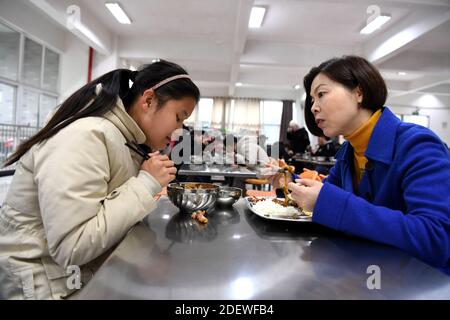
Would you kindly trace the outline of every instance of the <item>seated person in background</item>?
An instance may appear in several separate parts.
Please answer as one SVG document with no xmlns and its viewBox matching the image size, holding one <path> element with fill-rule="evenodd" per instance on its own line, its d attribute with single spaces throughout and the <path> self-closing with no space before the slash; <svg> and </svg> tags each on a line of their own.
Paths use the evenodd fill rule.
<svg viewBox="0 0 450 320">
<path fill-rule="evenodd" d="M 241 155 L 244 159 L 245 163 L 249 166 L 256 166 L 258 165 L 263 166 L 269 163 L 269 157 L 266 152 L 262 147 L 258 145 L 256 136 L 245 135 L 237 139 L 237 154 Z M 238 161 L 238 164 L 245 164 L 242 162 Z"/>
<path fill-rule="evenodd" d="M 332 139 L 323 135 L 324 136 L 319 136 L 318 140 L 319 142 L 317 149 L 314 153 L 313 151 L 313 156 L 330 158 L 334 157 L 337 151 L 337 149 Z M 328 174 L 329 170 L 326 166 L 321 165 L 317 165 L 315 168 L 316 171 L 321 174 L 326 175 Z"/>
<path fill-rule="evenodd" d="M 319 144 L 318 145 L 316 151 L 311 154 L 314 156 L 320 156 L 329 158 L 330 157 L 334 157 L 338 149 L 335 144 L 334 142 L 331 138 L 324 136 L 320 136 L 318 139 Z"/>
<path fill-rule="evenodd" d="M 245 158 L 241 155 L 237 153 L 237 143 L 238 139 L 233 135 L 228 133 L 223 141 L 224 164 L 230 164 L 236 167 L 238 163 L 245 163 Z"/>
<path fill-rule="evenodd" d="M 222 163 L 229 165 L 232 164 L 239 164 L 251 166 L 261 165 L 265 165 L 269 162 L 269 158 L 267 154 L 264 149 L 257 144 L 256 137 L 252 136 L 244 136 L 238 139 L 238 138 L 231 134 L 228 134 L 223 141 L 222 150 L 224 158 Z"/>
<path fill-rule="evenodd" d="M 309 150 L 310 146 L 310 142 L 309 138 L 308 133 L 304 127 L 300 128 L 297 122 L 293 120 L 291 120 L 288 127 L 287 132 L 287 138 L 289 142 L 290 146 L 290 150 L 292 151 L 292 155 L 296 154 L 300 154 L 304 153 Z"/>
<path fill-rule="evenodd" d="M 205 130 L 194 130 L 192 131 L 191 132 L 191 154 L 200 156 L 203 152 L 204 151 L 206 146 L 214 140 L 214 138 L 207 135 Z"/>
<path fill-rule="evenodd" d="M 277 159 L 282 159 L 287 161 L 290 157 L 290 156 L 288 153 L 288 149 L 285 143 L 284 143 L 280 141 L 276 141 L 278 142 L 274 142 L 270 148 L 270 157 Z"/>
</svg>

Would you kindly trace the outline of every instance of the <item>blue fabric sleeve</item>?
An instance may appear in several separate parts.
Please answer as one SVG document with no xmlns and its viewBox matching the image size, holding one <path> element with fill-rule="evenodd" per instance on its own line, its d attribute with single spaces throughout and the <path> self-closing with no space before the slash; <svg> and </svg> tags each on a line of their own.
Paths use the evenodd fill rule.
<svg viewBox="0 0 450 320">
<path fill-rule="evenodd" d="M 443 147 L 438 138 L 426 132 L 417 132 L 412 138 L 401 141 L 397 146 L 397 156 L 392 165 L 397 166 L 395 176 L 389 179 L 401 179 L 402 193 L 397 197 L 403 197 L 406 207 L 406 212 L 375 205 L 352 193 L 341 189 L 331 183 L 325 183 L 320 192 L 314 210 L 313 221 L 329 227 L 379 242 L 395 246 L 420 258 L 436 266 L 443 266 L 449 263 L 450 255 L 450 159 L 447 151 Z M 333 182 L 334 178 L 331 173 L 327 182 Z"/>
</svg>

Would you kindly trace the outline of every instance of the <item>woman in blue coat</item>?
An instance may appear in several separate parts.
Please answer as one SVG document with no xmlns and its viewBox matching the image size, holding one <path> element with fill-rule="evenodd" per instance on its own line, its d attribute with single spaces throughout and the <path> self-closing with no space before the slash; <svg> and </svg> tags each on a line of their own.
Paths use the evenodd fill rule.
<svg viewBox="0 0 450 320">
<path fill-rule="evenodd" d="M 336 155 L 337 161 L 324 183 L 302 178 L 289 184 L 294 199 L 305 209 L 313 212 L 313 221 L 328 227 L 399 248 L 450 274 L 450 156 L 442 141 L 429 129 L 413 124 L 401 122 L 384 104 L 387 96 L 387 89 L 384 81 L 377 69 L 362 57 L 346 56 L 329 60 L 314 68 L 304 77 L 304 86 L 306 91 L 305 120 L 309 130 L 316 135 L 334 136 L 343 135 L 347 140 Z"/>
</svg>

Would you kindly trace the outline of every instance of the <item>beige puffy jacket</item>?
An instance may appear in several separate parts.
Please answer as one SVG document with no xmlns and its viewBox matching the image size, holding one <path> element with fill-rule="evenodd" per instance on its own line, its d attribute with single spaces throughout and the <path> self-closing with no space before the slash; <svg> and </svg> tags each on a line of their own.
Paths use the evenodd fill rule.
<svg viewBox="0 0 450 320">
<path fill-rule="evenodd" d="M 145 135 L 124 109 L 119 98 L 116 107 L 102 117 L 90 117 L 77 120 L 40 145 L 36 145 L 19 160 L 10 188 L 0 211 L 0 298 L 13 299 L 61 299 L 73 293 L 76 289 L 69 289 L 68 280 L 73 284 L 73 273 L 66 268 L 74 264 L 81 268 L 81 277 L 83 284 L 89 279 L 110 251 L 126 234 L 129 229 L 153 210 L 156 206 L 153 196 L 160 192 L 161 186 L 151 175 L 139 169 L 142 158 L 124 145 L 126 141 L 141 143 L 145 142 Z"/>
</svg>

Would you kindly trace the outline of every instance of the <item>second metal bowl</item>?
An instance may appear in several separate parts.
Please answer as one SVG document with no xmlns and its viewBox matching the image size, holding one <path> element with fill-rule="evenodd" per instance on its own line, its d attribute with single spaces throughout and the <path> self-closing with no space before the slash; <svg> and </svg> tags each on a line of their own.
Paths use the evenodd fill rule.
<svg viewBox="0 0 450 320">
<path fill-rule="evenodd" d="M 218 192 L 217 204 L 225 206 L 230 206 L 236 202 L 241 197 L 242 193 L 242 189 L 234 187 L 229 187 L 221 186 Z"/>
</svg>

